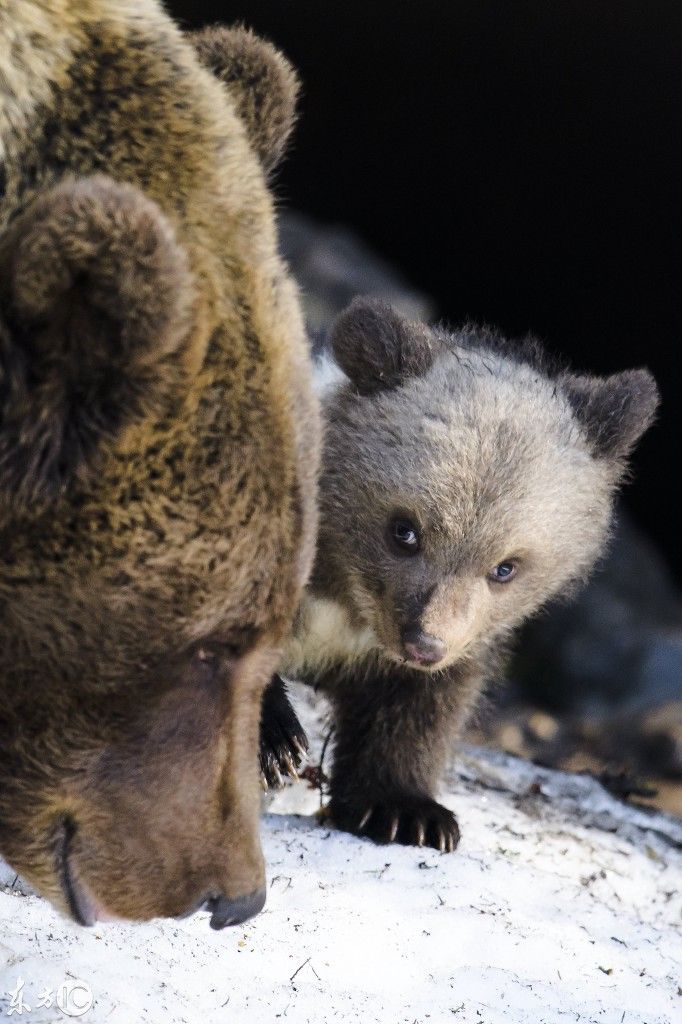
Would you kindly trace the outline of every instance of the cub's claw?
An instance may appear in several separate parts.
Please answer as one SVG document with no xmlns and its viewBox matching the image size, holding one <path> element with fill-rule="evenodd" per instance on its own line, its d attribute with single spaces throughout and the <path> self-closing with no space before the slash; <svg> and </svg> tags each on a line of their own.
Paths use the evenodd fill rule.
<svg viewBox="0 0 682 1024">
<path fill-rule="evenodd" d="M 301 728 L 299 722 L 299 729 L 301 729 L 301 736 L 302 742 L 300 742 L 296 735 L 292 735 L 290 738 L 291 743 L 294 750 L 299 756 L 301 760 L 306 759 L 309 747 L 307 737 Z"/>
<path fill-rule="evenodd" d="M 329 815 L 336 827 L 360 836 L 369 838 L 380 844 L 397 842 L 404 845 L 429 846 L 446 853 L 453 852 L 457 846 L 460 836 L 457 820 L 450 810 L 428 798 L 399 796 L 359 807 L 353 801 L 333 796 L 329 806 Z"/>
<path fill-rule="evenodd" d="M 308 750 L 308 739 L 289 701 L 284 683 L 279 677 L 275 675 L 266 689 L 263 698 L 260 735 L 260 756 L 261 782 L 266 784 L 264 788 L 282 788 L 285 778 L 298 778 L 298 770 Z"/>
<path fill-rule="evenodd" d="M 359 822 L 357 826 L 357 831 L 358 833 L 362 832 L 364 828 L 371 816 L 373 812 L 373 807 L 369 807 L 363 815 Z"/>
<path fill-rule="evenodd" d="M 286 752 L 282 756 L 282 761 L 286 768 L 286 772 L 288 776 L 297 779 L 299 778 L 298 771 L 298 763 L 295 763 L 290 753 Z"/>
</svg>

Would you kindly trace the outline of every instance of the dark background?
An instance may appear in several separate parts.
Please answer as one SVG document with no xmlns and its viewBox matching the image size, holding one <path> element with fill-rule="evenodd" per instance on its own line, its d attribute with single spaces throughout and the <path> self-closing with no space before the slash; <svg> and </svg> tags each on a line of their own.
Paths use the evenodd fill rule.
<svg viewBox="0 0 682 1024">
<path fill-rule="evenodd" d="M 626 502 L 638 523 L 661 545 L 671 566 L 682 572 L 682 545 L 678 544 L 682 437 L 679 355 L 682 332 L 680 289 L 682 86 L 682 3 L 519 0 L 509 3 L 486 0 L 376 0 L 333 2 L 170 0 L 169 9 L 188 28 L 215 21 L 244 21 L 282 47 L 301 73 L 305 89 L 295 143 L 276 185 L 281 200 L 324 221 L 351 224 L 374 249 L 395 263 L 412 283 L 435 298 L 439 315 L 455 323 L 467 317 L 495 324 L 512 336 L 534 332 L 579 368 L 602 373 L 647 363 L 660 382 L 664 403 L 658 424 L 639 447 Z"/>
</svg>

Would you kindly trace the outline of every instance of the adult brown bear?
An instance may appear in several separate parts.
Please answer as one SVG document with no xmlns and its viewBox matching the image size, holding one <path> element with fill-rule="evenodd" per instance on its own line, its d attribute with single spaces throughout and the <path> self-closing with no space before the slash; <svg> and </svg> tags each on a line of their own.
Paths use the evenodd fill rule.
<svg viewBox="0 0 682 1024">
<path fill-rule="evenodd" d="M 108 915 L 133 919 L 180 914 L 206 904 L 217 927 L 257 912 L 265 898 L 258 830 L 259 788 L 257 753 L 260 700 L 306 581 L 314 545 L 318 421 L 295 290 L 278 256 L 272 202 L 264 176 L 281 152 L 292 122 L 296 78 L 278 53 L 242 29 L 188 42 L 154 0 L 0 0 L 0 852 L 41 892 L 83 924 Z"/>
</svg>

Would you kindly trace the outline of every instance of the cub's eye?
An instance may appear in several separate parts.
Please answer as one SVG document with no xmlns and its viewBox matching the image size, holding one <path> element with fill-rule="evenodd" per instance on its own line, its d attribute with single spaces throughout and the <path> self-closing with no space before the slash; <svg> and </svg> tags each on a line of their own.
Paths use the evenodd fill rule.
<svg viewBox="0 0 682 1024">
<path fill-rule="evenodd" d="M 401 517 L 397 517 L 390 522 L 389 527 L 389 534 L 394 547 L 402 554 L 406 554 L 410 555 L 415 554 L 419 551 L 420 543 L 418 528 L 408 519 Z"/>
<path fill-rule="evenodd" d="M 489 577 L 496 582 L 500 583 L 504 583 L 508 582 L 516 575 L 517 567 L 515 563 L 510 561 L 505 561 L 494 567 L 489 574 Z"/>
</svg>

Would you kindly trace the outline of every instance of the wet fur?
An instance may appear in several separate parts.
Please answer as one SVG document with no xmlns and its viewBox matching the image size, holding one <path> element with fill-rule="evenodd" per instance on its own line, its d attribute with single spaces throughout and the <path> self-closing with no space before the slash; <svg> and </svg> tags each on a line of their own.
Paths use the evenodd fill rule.
<svg viewBox="0 0 682 1024">
<path fill-rule="evenodd" d="M 262 688 L 274 669 L 311 565 L 315 530 L 315 477 L 319 428 L 295 287 L 277 253 L 273 205 L 264 174 L 281 155 L 295 93 L 292 74 L 267 106 L 267 70 L 245 123 L 249 84 L 235 75 L 226 84 L 215 77 L 155 0 L 1 0 L 0 25 L 0 852 L 37 888 L 65 910 L 62 855 L 68 837 L 71 876 L 107 912 L 133 919 L 181 913 L 212 892 L 239 899 L 263 887 L 263 865 L 258 836 L 259 784 L 256 752 Z M 239 31 L 239 53 L 257 65 L 261 44 Z"/>
<path fill-rule="evenodd" d="M 607 542 L 614 492 L 625 471 L 629 450 L 654 417 L 658 390 L 644 369 L 602 378 L 576 376 L 552 365 L 535 342 L 514 345 L 492 331 L 470 327 L 453 332 L 411 323 L 378 302 L 358 299 L 336 323 L 330 343 L 336 370 L 326 356 L 318 369 L 327 427 L 320 495 L 321 523 L 315 570 L 284 657 L 282 673 L 312 684 L 332 701 L 335 739 L 330 812 L 338 826 L 383 842 L 426 843 L 446 851 L 455 848 L 460 831 L 453 815 L 434 800 L 443 770 L 460 730 L 488 680 L 499 674 L 513 629 L 554 594 L 566 594 L 586 576 Z M 430 671 L 410 663 L 401 638 L 409 626 L 442 640 L 446 657 Z M 419 524 L 422 550 L 411 558 L 394 552 L 387 537 L 388 523 L 396 511 Z M 518 576 L 506 585 L 488 581 L 489 570 L 508 557 L 518 560 Z"/>
</svg>

